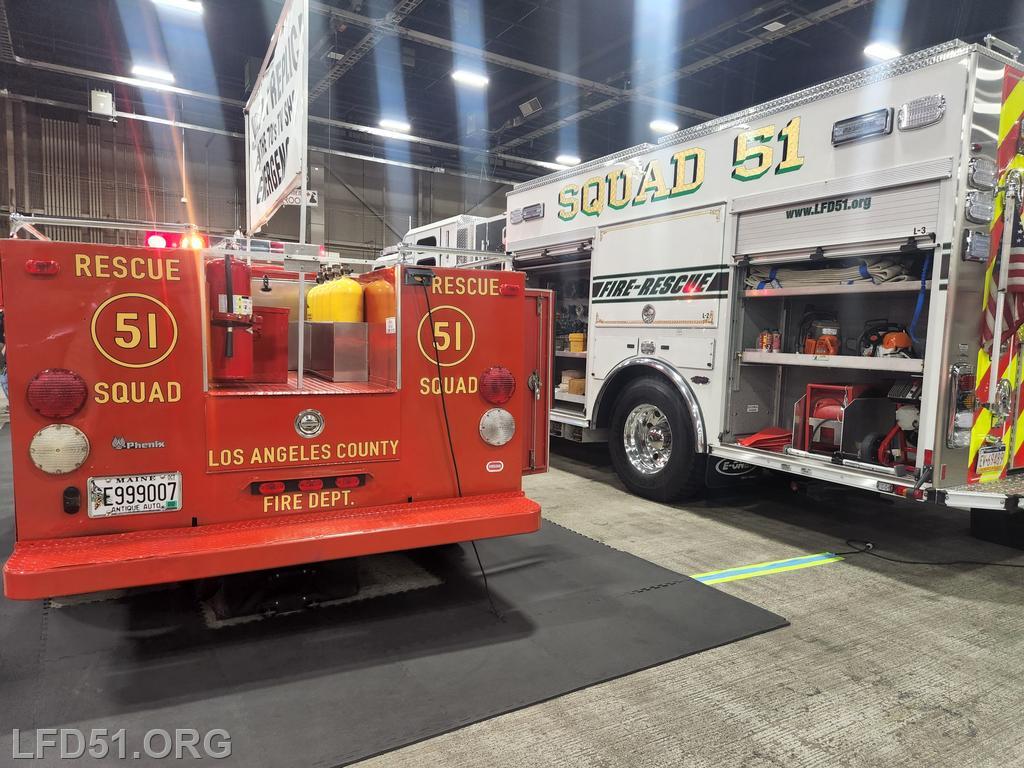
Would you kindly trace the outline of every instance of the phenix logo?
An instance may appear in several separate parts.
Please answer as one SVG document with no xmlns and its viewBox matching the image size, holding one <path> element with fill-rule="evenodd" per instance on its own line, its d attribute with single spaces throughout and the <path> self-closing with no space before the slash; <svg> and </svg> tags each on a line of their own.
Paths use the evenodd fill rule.
<svg viewBox="0 0 1024 768">
<path fill-rule="evenodd" d="M 112 439 L 111 444 L 113 448 L 117 450 L 136 449 L 141 449 L 166 448 L 165 441 L 160 440 L 144 442 L 126 440 L 123 436 L 117 436 Z"/>
</svg>

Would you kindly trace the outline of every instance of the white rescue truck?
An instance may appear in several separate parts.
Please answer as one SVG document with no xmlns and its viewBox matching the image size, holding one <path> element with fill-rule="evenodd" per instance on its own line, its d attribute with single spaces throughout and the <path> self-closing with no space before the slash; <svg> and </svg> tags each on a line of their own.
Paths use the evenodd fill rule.
<svg viewBox="0 0 1024 768">
<path fill-rule="evenodd" d="M 971 510 L 975 533 L 990 538 L 1024 541 L 1017 504 L 1024 487 L 1024 444 L 1019 331 L 1024 315 L 1015 258 L 1024 241 L 1018 230 L 1024 85 L 1016 49 L 990 37 L 984 47 L 952 41 L 621 152 L 516 186 L 508 198 L 506 249 L 534 287 L 555 289 L 557 308 L 552 381 L 552 435 L 583 441 L 608 440 L 615 469 L 632 492 L 664 501 L 697 492 L 712 475 L 739 475 L 755 467 Z"/>
</svg>

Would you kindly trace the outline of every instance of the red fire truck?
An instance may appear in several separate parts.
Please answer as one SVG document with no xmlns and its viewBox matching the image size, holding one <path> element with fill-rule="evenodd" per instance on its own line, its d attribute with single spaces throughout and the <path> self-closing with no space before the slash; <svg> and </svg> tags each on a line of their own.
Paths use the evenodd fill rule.
<svg viewBox="0 0 1024 768">
<path fill-rule="evenodd" d="M 201 251 L 13 240 L 0 243 L 0 267 L 7 326 L 16 543 L 2 574 L 8 598 L 33 599 L 208 577 L 536 531 L 541 510 L 521 489 L 522 474 L 547 468 L 547 398 L 538 398 L 548 379 L 549 299 L 545 292 L 526 290 L 522 274 L 396 266 L 348 278 L 385 299 L 364 322 L 306 322 L 305 295 L 324 259 L 304 253 L 263 256 L 277 263 L 262 263 L 236 246 Z"/>
</svg>

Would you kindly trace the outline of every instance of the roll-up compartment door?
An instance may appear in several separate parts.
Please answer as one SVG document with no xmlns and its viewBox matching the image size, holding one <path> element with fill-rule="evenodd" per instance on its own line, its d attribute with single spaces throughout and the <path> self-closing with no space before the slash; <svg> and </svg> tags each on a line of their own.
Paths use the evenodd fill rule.
<svg viewBox="0 0 1024 768">
<path fill-rule="evenodd" d="M 938 225 L 941 187 L 938 181 L 821 198 L 738 213 L 735 253 L 737 257 L 780 252 L 825 250 L 853 246 L 864 243 L 897 242 L 929 235 L 937 231 Z"/>
<path fill-rule="evenodd" d="M 556 244 L 548 246 L 528 248 L 517 250 L 513 253 L 514 268 L 527 271 L 533 268 L 557 264 L 568 264 L 579 261 L 590 260 L 593 242 L 589 239 Z"/>
</svg>

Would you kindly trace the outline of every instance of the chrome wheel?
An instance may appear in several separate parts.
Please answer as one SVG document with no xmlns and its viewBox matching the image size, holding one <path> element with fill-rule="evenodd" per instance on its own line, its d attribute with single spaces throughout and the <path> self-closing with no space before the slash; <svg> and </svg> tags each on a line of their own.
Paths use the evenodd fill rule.
<svg viewBox="0 0 1024 768">
<path fill-rule="evenodd" d="M 643 404 L 634 407 L 625 420 L 623 430 L 623 443 L 626 456 L 632 467 L 642 474 L 649 475 L 655 474 L 663 469 L 670 460 L 672 448 L 672 431 L 668 419 L 660 409 L 653 405 Z"/>
</svg>

